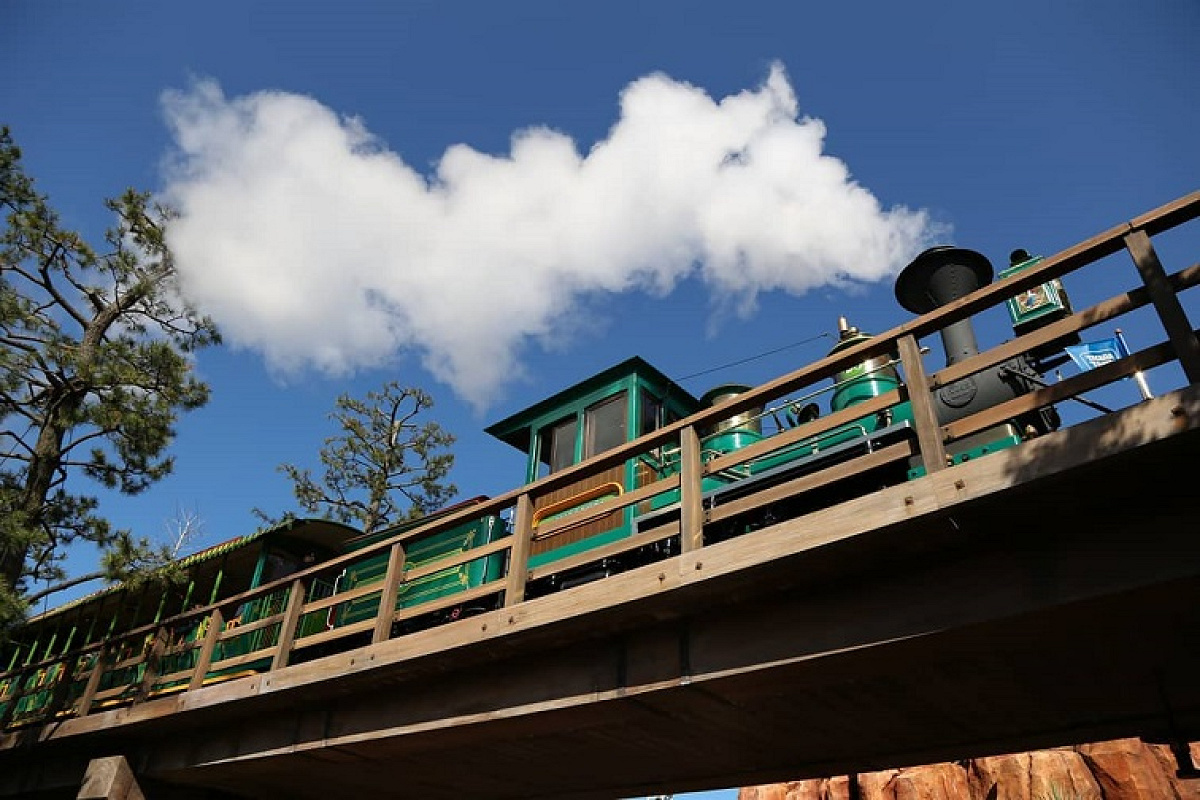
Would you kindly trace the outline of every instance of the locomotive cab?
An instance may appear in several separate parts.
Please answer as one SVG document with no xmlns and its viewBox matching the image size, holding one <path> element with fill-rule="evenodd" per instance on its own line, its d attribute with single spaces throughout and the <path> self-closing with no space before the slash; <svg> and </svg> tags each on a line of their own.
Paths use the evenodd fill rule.
<svg viewBox="0 0 1200 800">
<path fill-rule="evenodd" d="M 699 410 L 699 401 L 641 358 L 634 357 L 568 388 L 487 428 L 487 432 L 527 454 L 526 481 L 532 482 L 592 458 Z M 623 462 L 533 497 L 533 532 L 529 565 L 534 568 L 630 536 L 631 509 L 618 510 L 598 517 L 587 513 L 590 507 L 656 480 L 671 455 L 662 451 Z M 556 524 L 573 517 L 578 524 Z"/>
</svg>

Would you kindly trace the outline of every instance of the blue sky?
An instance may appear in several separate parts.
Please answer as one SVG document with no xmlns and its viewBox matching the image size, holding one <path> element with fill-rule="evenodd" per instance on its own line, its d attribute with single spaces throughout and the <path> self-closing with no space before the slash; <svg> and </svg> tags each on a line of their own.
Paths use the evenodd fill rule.
<svg viewBox="0 0 1200 800">
<path fill-rule="evenodd" d="M 230 345 L 200 354 L 198 369 L 214 390 L 211 403 L 178 425 L 176 473 L 139 498 L 105 498 L 114 522 L 156 536 L 179 508 L 200 513 L 208 545 L 255 528 L 252 507 L 278 513 L 292 506 L 278 463 L 313 464 L 338 393 L 361 394 L 392 378 L 426 387 L 438 399 L 434 417 L 458 436 L 455 479 L 463 496 L 504 492 L 522 478 L 522 456 L 482 433 L 484 425 L 635 353 L 679 378 L 832 331 L 839 313 L 866 330 L 883 330 L 904 321 L 887 278 L 918 245 L 936 240 L 981 250 L 1000 268 L 1015 246 L 1049 254 L 1197 188 L 1200 120 L 1200 6 L 1192 0 L 971 3 L 621 2 L 602 3 L 307 2 L 110 3 L 9 0 L 0 5 L 0 116 L 24 150 L 26 167 L 67 223 L 97 240 L 108 222 L 100 200 L 130 186 L 162 192 L 193 210 L 186 247 L 194 285 L 223 317 Z M 717 382 L 764 380 L 822 356 L 831 340 L 824 339 L 683 383 L 697 395 Z M 738 146 L 733 182 L 717 178 L 705 132 L 714 129 Z M 1102 286 L 1071 286 L 1078 306 Z M 741 93 L 749 110 L 716 103 Z M 295 143 L 295 130 L 312 135 L 312 150 Z M 984 326 L 983 345 L 1006 334 Z M 1113 287 L 1133 280 L 1116 265 Z"/>
</svg>

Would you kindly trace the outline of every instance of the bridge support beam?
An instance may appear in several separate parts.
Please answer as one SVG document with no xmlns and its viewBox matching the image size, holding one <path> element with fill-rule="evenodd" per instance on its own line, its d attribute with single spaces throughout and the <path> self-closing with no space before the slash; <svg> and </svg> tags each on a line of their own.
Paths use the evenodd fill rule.
<svg viewBox="0 0 1200 800">
<path fill-rule="evenodd" d="M 136 778 L 125 757 L 120 755 L 93 759 L 89 762 L 82 786 L 77 796 L 77 800 L 145 800 L 145 796 L 139 786 Z"/>
</svg>

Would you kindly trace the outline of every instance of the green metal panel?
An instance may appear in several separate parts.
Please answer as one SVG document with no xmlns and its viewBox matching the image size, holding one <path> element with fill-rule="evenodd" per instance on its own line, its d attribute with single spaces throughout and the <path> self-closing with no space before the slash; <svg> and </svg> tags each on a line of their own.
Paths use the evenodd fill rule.
<svg viewBox="0 0 1200 800">
<path fill-rule="evenodd" d="M 415 580 L 402 582 L 397 593 L 396 609 L 410 608 L 477 587 L 502 576 L 505 557 L 501 552 L 439 571 Z M 490 515 L 405 544 L 405 571 L 415 570 L 492 542 L 507 533 L 505 524 L 496 515 Z M 347 567 L 345 580 L 338 590 L 343 591 L 382 582 L 386 574 L 389 554 L 385 549 Z M 336 625 L 340 627 L 373 618 L 377 615 L 380 599 L 377 593 L 355 599 L 342 605 L 336 617 Z"/>
<path fill-rule="evenodd" d="M 631 441 L 640 434 L 642 391 L 647 391 L 658 399 L 672 418 L 683 418 L 699 409 L 699 401 L 641 358 L 633 358 L 578 383 L 488 428 L 488 432 L 527 452 L 526 480 L 531 481 L 538 479 L 540 470 L 539 436 L 544 429 L 569 417 L 578 419 L 576 431 L 575 464 L 581 460 L 587 431 L 585 420 L 586 412 L 597 404 L 622 392 L 626 393 L 625 442 Z M 621 510 L 622 520 L 618 526 L 581 541 L 571 542 L 531 557 L 530 566 L 539 566 L 601 546 L 629 536 L 634 508 Z M 631 458 L 624 463 L 622 475 L 623 489 L 629 491 L 637 487 L 639 461 L 643 461 L 660 475 L 670 474 L 651 458 Z M 593 503 L 585 502 L 565 513 L 578 513 Z"/>
</svg>

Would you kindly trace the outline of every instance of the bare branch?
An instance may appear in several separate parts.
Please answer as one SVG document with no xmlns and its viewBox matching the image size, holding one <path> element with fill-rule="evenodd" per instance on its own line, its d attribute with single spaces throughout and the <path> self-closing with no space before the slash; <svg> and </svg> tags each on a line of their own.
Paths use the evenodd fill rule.
<svg viewBox="0 0 1200 800">
<path fill-rule="evenodd" d="M 26 596 L 26 602 L 31 605 L 35 605 L 44 598 L 52 594 L 67 590 L 79 585 L 104 578 L 106 574 L 104 571 L 94 571 L 61 582 L 48 587 L 40 591 L 34 592 Z"/>
</svg>

